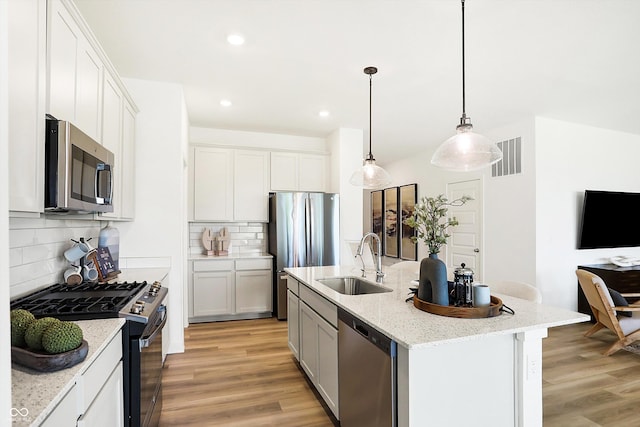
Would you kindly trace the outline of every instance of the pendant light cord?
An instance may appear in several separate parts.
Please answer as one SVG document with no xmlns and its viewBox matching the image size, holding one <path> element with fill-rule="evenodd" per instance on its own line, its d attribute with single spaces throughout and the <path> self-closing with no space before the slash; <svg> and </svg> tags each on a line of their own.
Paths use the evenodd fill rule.
<svg viewBox="0 0 640 427">
<path fill-rule="evenodd" d="M 465 31 L 464 33 L 465 27 L 464 13 L 465 9 L 465 0 L 461 0 L 462 10 L 462 116 L 463 120 L 466 119 L 466 105 L 465 94 Z"/>
<path fill-rule="evenodd" d="M 373 160 L 372 151 L 372 74 L 369 74 L 370 79 L 369 108 L 369 123 L 370 127 L 369 142 L 369 152 L 368 159 L 369 159 Z"/>
</svg>

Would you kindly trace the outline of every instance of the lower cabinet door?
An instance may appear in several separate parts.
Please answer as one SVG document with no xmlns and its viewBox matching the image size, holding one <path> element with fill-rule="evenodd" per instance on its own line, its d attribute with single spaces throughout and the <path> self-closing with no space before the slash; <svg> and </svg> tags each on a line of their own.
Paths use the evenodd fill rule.
<svg viewBox="0 0 640 427">
<path fill-rule="evenodd" d="M 273 293 L 272 288 L 272 279 L 271 270 L 251 270 L 247 271 L 236 271 L 235 295 L 236 301 L 235 307 L 237 313 L 253 313 L 270 312 L 272 308 Z"/>
<path fill-rule="evenodd" d="M 193 316 L 208 316 L 234 313 L 234 283 L 235 275 L 233 271 L 223 271 L 219 272 L 194 273 L 192 298 L 193 306 Z"/>
<path fill-rule="evenodd" d="M 287 303 L 287 314 L 288 336 L 288 345 L 293 354 L 298 362 L 300 358 L 299 352 L 300 340 L 299 311 L 299 298 L 290 290 L 286 293 L 288 294 Z"/>
<path fill-rule="evenodd" d="M 74 385 L 67 393 L 44 421 L 41 425 L 41 427 L 75 426 L 78 415 L 78 402 L 76 386 Z"/>
<path fill-rule="evenodd" d="M 122 362 L 119 362 L 107 381 L 94 400 L 82 416 L 78 420 L 77 427 L 120 427 L 124 426 L 123 400 L 123 373 Z"/>
<path fill-rule="evenodd" d="M 300 301 L 300 317 L 299 321 L 300 329 L 300 363 L 303 369 L 314 385 L 317 384 L 318 344 L 317 314 L 308 306 L 302 301 Z"/>
</svg>

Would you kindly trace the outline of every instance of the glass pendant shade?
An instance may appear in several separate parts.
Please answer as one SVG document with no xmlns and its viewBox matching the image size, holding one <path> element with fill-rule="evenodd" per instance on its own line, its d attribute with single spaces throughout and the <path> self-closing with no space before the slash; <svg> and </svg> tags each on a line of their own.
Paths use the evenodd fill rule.
<svg viewBox="0 0 640 427">
<path fill-rule="evenodd" d="M 468 124 L 463 126 L 458 126 L 457 133 L 440 145 L 433 155 L 431 162 L 434 165 L 448 170 L 457 171 L 472 171 L 481 169 L 499 161 L 502 157 L 502 152 L 495 144 L 491 142 L 485 137 L 472 131 L 472 127 Z"/>
<path fill-rule="evenodd" d="M 382 167 L 375 165 L 375 159 L 364 159 L 362 167 L 354 172 L 351 177 L 349 182 L 353 185 L 361 187 L 365 189 L 379 189 L 391 183 L 391 177 Z"/>
</svg>

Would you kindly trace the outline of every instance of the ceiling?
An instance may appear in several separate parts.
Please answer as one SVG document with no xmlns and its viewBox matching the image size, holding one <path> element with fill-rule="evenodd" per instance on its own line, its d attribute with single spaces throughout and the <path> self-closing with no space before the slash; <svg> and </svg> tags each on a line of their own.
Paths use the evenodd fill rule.
<svg viewBox="0 0 640 427">
<path fill-rule="evenodd" d="M 462 112 L 460 1 L 452 0 L 74 0 L 122 77 L 181 83 L 183 87 L 191 126 L 197 126 L 323 137 L 340 127 L 365 129 L 365 142 L 369 134 L 369 77 L 362 72 L 367 65 L 380 69 L 373 77 L 372 129 L 374 154 L 380 165 L 439 144 L 453 134 Z M 640 56 L 637 49 L 640 44 L 640 0 L 467 0 L 465 8 L 466 56 L 466 111 L 478 133 L 536 115 L 640 134 Z M 232 33 L 241 33 L 247 41 L 241 46 L 231 46 L 225 39 Z M 221 107 L 221 99 L 229 99 L 233 106 Z M 329 117 L 318 117 L 319 110 L 329 110 Z"/>
</svg>

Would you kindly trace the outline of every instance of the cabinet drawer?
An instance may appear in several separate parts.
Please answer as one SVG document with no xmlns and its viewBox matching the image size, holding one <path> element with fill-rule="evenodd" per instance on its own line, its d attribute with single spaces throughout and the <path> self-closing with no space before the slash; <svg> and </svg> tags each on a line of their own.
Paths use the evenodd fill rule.
<svg viewBox="0 0 640 427">
<path fill-rule="evenodd" d="M 193 261 L 193 272 L 208 271 L 230 271 L 234 270 L 234 260 L 207 260 L 203 261 Z"/>
<path fill-rule="evenodd" d="M 291 292 L 297 296 L 299 296 L 299 282 L 294 278 L 290 276 L 287 276 L 287 288 L 292 291 Z"/>
<path fill-rule="evenodd" d="M 272 265 L 272 259 L 268 258 L 269 259 L 251 259 L 235 260 L 235 270 L 264 270 L 271 269 Z"/>
<path fill-rule="evenodd" d="M 84 413 L 94 400 L 98 393 L 122 358 L 122 334 L 120 331 L 109 343 L 106 347 L 94 361 L 80 377 L 77 382 L 79 403 L 80 413 Z"/>
<path fill-rule="evenodd" d="M 299 288 L 299 298 L 303 301 L 333 326 L 337 328 L 337 306 L 308 288 L 307 286 L 301 285 Z"/>
</svg>

